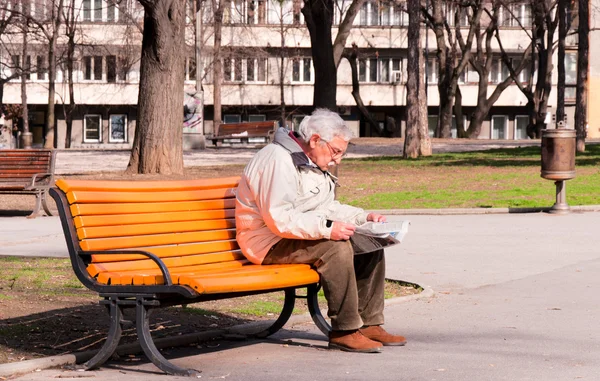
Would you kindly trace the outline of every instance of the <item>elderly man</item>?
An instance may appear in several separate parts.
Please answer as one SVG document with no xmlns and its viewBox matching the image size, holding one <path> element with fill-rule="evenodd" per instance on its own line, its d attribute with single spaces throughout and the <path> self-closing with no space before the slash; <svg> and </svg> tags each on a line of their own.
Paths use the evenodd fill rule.
<svg viewBox="0 0 600 381">
<path fill-rule="evenodd" d="M 274 141 L 258 152 L 246 167 L 237 190 L 236 213 L 237 239 L 244 255 L 253 263 L 260 264 L 304 263 L 312 265 L 320 275 L 328 307 L 332 328 L 329 339 L 329 347 L 354 352 L 378 353 L 383 345 L 405 345 L 405 337 L 388 334 L 381 326 L 383 322 L 385 265 L 383 250 L 356 256 L 349 240 L 354 233 L 355 227 L 368 221 L 386 221 L 384 216 L 334 201 L 335 178 L 328 171 L 330 164 L 339 164 L 345 153 L 352 133 L 338 114 L 327 110 L 318 109 L 310 116 L 304 118 L 297 133 L 281 128 L 276 132 Z"/>
</svg>

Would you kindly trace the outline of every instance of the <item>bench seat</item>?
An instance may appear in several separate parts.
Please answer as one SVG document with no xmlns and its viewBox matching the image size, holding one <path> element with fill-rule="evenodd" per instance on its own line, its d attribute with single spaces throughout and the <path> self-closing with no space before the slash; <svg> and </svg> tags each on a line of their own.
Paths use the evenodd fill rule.
<svg viewBox="0 0 600 381">
<path fill-rule="evenodd" d="M 280 316 L 271 327 L 258 334 L 264 336 L 274 333 L 283 326 L 292 313 L 297 288 L 307 288 L 307 301 L 314 321 L 324 333 L 331 329 L 319 311 L 317 296 L 320 275 L 308 265 L 297 264 L 279 265 L 255 265 L 245 259 L 236 241 L 235 218 L 235 194 L 239 177 L 215 179 L 154 181 L 122 181 L 58 180 L 50 192 L 57 204 L 73 268 L 79 280 L 87 287 L 99 293 L 102 304 L 109 306 L 112 327 L 105 345 L 97 355 L 85 364 L 88 370 L 99 366 L 112 355 L 120 338 L 122 309 L 135 307 L 138 337 L 149 359 L 167 373 L 183 375 L 195 374 L 193 370 L 180 368 L 166 360 L 154 346 L 148 328 L 148 309 L 276 291 L 284 291 L 286 299 Z"/>
<path fill-rule="evenodd" d="M 239 140 L 243 143 L 250 143 L 249 138 L 263 138 L 267 144 L 271 141 L 278 126 L 278 122 L 274 121 L 261 121 L 259 122 L 224 123 L 223 123 L 218 126 L 214 135 L 210 138 L 215 146 L 217 144 L 225 140 Z"/>
<path fill-rule="evenodd" d="M 55 151 L 50 149 L 14 149 L 12 150 L 0 150 L 0 194 L 15 194 L 36 195 L 36 202 L 33 211 L 29 217 L 32 218 L 36 217 L 42 207 L 48 215 L 52 215 L 47 203 L 47 195 L 48 189 L 54 185 Z"/>
</svg>

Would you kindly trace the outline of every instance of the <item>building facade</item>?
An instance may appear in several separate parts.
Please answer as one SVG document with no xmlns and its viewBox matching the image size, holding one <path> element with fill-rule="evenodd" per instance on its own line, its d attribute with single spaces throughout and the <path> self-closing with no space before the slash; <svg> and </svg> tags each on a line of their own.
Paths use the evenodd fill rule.
<svg viewBox="0 0 600 381">
<path fill-rule="evenodd" d="M 136 126 L 143 9 L 136 1 L 74 0 L 77 29 L 76 59 L 74 63 L 74 108 L 71 112 L 65 53 L 68 42 L 64 32 L 59 35 L 57 51 L 59 56 L 56 83 L 56 148 L 64 148 L 66 139 L 66 114 L 72 112 L 71 148 L 92 149 L 125 149 L 131 147 Z M 233 0 L 224 13 L 221 56 L 223 61 L 223 78 L 221 94 L 222 114 L 224 123 L 281 119 L 281 107 L 285 103 L 287 125 L 295 128 L 312 107 L 314 76 L 309 36 L 301 11 L 301 2 L 294 0 L 280 2 L 273 0 Z M 378 129 L 371 126 L 359 112 L 352 94 L 351 67 L 347 59 L 342 59 L 338 67 L 337 109 L 358 136 L 403 137 L 406 103 L 407 31 L 408 19 L 403 1 L 390 2 L 367 0 L 357 14 L 345 48 L 356 45 L 358 54 L 357 69 L 362 100 L 378 124 Z M 38 34 L 29 38 L 27 54 L 22 53 L 22 36 L 16 33 L 3 35 L 0 58 L 4 83 L 3 102 L 14 114 L 6 116 L 8 125 L 14 119 L 18 131 L 18 110 L 21 103 L 21 77 L 15 74 L 21 69 L 25 69 L 29 123 L 35 146 L 43 146 L 48 97 L 47 41 Z M 197 75 L 201 76 L 204 108 L 204 123 L 184 130 L 188 134 L 213 134 L 213 10 L 208 4 L 198 13 L 202 19 L 201 27 L 196 31 L 194 2 L 189 2 L 188 14 L 185 93 L 196 94 Z M 488 114 L 478 139 L 526 139 L 525 129 L 529 122 L 527 99 L 516 84 L 512 84 L 505 89 Z M 498 15 L 500 40 L 511 60 L 517 63 L 528 44 L 532 15 L 528 2 L 508 4 Z M 427 52 L 426 71 L 430 134 L 436 129 L 439 100 L 437 84 L 436 39 L 430 28 L 424 27 L 423 45 Z M 588 138 L 600 137 L 600 114 L 594 112 L 593 101 L 599 96 L 600 74 L 593 60 L 600 49 L 593 37 L 598 33 L 592 27 L 590 57 L 590 105 Z M 567 39 L 565 100 L 568 125 L 573 125 L 575 94 L 577 39 L 572 36 Z M 468 127 L 470 117 L 477 105 L 479 74 L 469 65 L 459 78 L 463 110 L 463 124 Z M 510 74 L 502 59 L 498 43 L 494 40 L 490 45 L 495 49 L 488 78 L 488 94 Z M 50 0 L 21 1 L 19 11 L 48 22 Z M 469 25 L 469 16 L 456 17 L 450 4 L 445 10 L 448 26 L 467 34 Z M 335 9 L 333 36 L 351 1 L 339 0 Z M 550 122 L 556 106 L 557 70 L 554 70 L 548 111 Z M 528 66 L 518 75 L 523 84 L 536 76 L 535 69 Z M 200 51 L 200 61 L 196 64 L 196 45 Z"/>
</svg>

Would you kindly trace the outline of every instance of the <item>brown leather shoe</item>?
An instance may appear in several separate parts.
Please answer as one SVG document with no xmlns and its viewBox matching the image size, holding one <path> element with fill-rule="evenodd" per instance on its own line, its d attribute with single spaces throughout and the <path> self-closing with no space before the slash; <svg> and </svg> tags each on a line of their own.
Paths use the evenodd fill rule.
<svg viewBox="0 0 600 381">
<path fill-rule="evenodd" d="M 337 349 L 350 352 L 372 353 L 376 353 L 380 352 L 382 345 L 381 343 L 371 340 L 367 338 L 357 330 L 350 331 L 331 331 L 329 335 L 329 349 Z"/>
<path fill-rule="evenodd" d="M 374 326 L 367 326 L 359 329 L 360 333 L 369 339 L 380 343 L 386 346 L 404 346 L 407 342 L 405 337 L 397 335 L 393 335 L 385 331 L 381 326 L 376 325 Z"/>
</svg>

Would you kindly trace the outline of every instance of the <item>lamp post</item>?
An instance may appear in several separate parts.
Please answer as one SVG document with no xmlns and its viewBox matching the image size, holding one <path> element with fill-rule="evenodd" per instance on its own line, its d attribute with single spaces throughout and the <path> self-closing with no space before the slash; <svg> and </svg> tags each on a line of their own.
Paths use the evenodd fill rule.
<svg viewBox="0 0 600 381">
<path fill-rule="evenodd" d="M 202 28 L 202 0 L 198 0 L 194 2 L 195 8 L 195 51 L 196 73 L 195 94 L 193 95 L 195 103 L 196 103 L 194 119 L 198 121 L 195 130 L 184 133 L 184 139 L 186 135 L 189 141 L 187 145 L 192 148 L 204 150 L 206 147 L 206 141 L 204 133 L 204 101 L 202 83 L 202 74 L 203 70 L 201 62 Z"/>
</svg>

